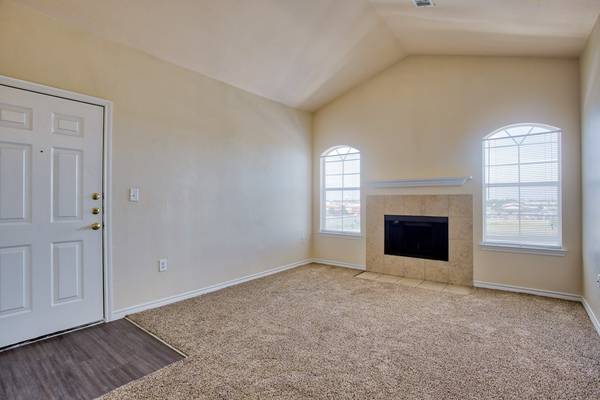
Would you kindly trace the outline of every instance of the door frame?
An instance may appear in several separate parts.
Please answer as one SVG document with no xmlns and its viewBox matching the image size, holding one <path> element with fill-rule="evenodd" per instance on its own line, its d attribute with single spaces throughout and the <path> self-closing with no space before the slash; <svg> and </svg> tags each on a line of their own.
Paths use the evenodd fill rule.
<svg viewBox="0 0 600 400">
<path fill-rule="evenodd" d="M 0 75 L 0 85 L 65 99 L 103 107 L 103 139 L 102 158 L 103 162 L 102 173 L 102 180 L 103 206 L 102 221 L 103 227 L 102 231 L 103 277 L 103 313 L 105 322 L 113 320 L 113 316 L 112 255 L 112 134 L 112 115 L 113 105 L 111 101 L 95 97 L 22 80 Z"/>
</svg>

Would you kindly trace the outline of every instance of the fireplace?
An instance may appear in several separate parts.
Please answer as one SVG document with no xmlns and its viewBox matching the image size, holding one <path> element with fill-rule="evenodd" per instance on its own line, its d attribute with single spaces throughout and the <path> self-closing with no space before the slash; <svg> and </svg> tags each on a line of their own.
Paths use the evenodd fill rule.
<svg viewBox="0 0 600 400">
<path fill-rule="evenodd" d="M 389 255 L 445 261 L 449 261 L 449 254 L 448 217 L 413 216 L 385 215 L 385 231 L 384 254 Z"/>
<path fill-rule="evenodd" d="M 433 281 L 458 285 L 473 285 L 473 197 L 467 194 L 435 195 L 420 195 L 387 194 L 383 195 L 367 195 L 365 223 L 366 251 L 366 270 L 406 278 Z"/>
</svg>

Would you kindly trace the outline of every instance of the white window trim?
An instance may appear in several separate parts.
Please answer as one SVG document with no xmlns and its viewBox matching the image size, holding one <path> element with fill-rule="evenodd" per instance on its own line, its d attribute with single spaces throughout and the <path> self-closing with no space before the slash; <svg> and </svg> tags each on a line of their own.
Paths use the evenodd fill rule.
<svg viewBox="0 0 600 400">
<path fill-rule="evenodd" d="M 330 231 L 321 229 L 319 232 L 320 235 L 325 236 L 338 236 L 345 237 L 349 239 L 361 238 L 362 237 L 362 233 L 358 232 L 352 232 L 334 231 Z"/>
<path fill-rule="evenodd" d="M 327 149 L 321 153 L 319 162 L 320 164 L 320 202 L 319 207 L 320 213 L 319 234 L 325 236 L 352 238 L 362 238 L 362 153 L 358 149 L 358 154 L 360 155 L 361 167 L 359 174 L 359 178 L 361 182 L 361 187 L 355 188 L 347 188 L 354 190 L 359 190 L 360 201 L 361 207 L 359 228 L 359 232 L 341 231 L 333 231 L 324 229 L 325 223 L 325 192 L 326 194 L 325 185 L 325 174 L 324 155 L 337 148 L 344 147 L 351 147 L 356 149 L 356 147 L 348 145 L 337 145 Z"/>
<path fill-rule="evenodd" d="M 482 172 L 482 195 L 481 199 L 482 205 L 482 235 L 483 239 L 480 243 L 480 248 L 484 250 L 504 252 L 533 254 L 544 255 L 565 256 L 568 250 L 564 247 L 563 220 L 563 153 L 562 136 L 563 130 L 553 126 L 537 123 L 518 123 L 504 126 L 485 136 L 482 140 L 482 160 L 481 164 Z M 526 126 L 526 125 L 543 127 L 551 130 L 547 133 L 558 132 L 559 152 L 558 156 L 559 172 L 558 202 L 559 216 L 559 246 L 539 246 L 517 243 L 487 240 L 485 239 L 487 218 L 486 213 L 486 192 L 487 186 L 485 183 L 485 143 L 486 139 L 503 130 L 519 126 Z"/>
<path fill-rule="evenodd" d="M 561 256 L 565 256 L 567 252 L 567 249 L 560 247 L 546 247 L 526 246 L 517 244 L 507 243 L 502 244 L 495 242 L 481 242 L 479 247 L 483 250 L 500 252 L 519 253 L 540 255 Z"/>
</svg>

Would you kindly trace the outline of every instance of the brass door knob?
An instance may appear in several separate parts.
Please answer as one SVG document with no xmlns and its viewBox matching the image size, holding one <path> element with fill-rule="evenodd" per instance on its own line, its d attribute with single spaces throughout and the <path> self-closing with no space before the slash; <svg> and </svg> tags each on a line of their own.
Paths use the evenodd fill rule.
<svg viewBox="0 0 600 400">
<path fill-rule="evenodd" d="M 99 193 L 95 192 L 94 194 L 93 192 L 91 196 L 93 200 L 100 200 L 102 196 L 101 193 Z"/>
<path fill-rule="evenodd" d="M 92 214 L 97 215 L 101 212 L 101 209 L 99 208 L 92 208 L 91 210 Z"/>
<path fill-rule="evenodd" d="M 91 229 L 94 230 L 98 230 L 103 226 L 99 223 L 94 223 L 91 225 Z"/>
</svg>

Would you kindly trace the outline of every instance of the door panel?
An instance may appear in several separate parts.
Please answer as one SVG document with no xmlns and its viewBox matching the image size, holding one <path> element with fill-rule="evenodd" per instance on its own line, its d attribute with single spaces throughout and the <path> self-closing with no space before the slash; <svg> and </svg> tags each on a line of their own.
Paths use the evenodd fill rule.
<svg viewBox="0 0 600 400">
<path fill-rule="evenodd" d="M 13 222 L 24 222 L 29 219 L 30 211 L 30 184 L 29 186 L 31 172 L 30 161 L 31 149 L 29 145 L 6 143 L 0 143 L 0 171 L 11 171 L 11 173 L 0 175 L 0 223 Z"/>
<path fill-rule="evenodd" d="M 53 160 L 52 174 L 53 186 L 53 221 L 59 221 L 69 219 L 81 219 L 82 185 L 81 162 L 82 158 L 81 151 L 75 150 L 56 148 L 52 148 Z"/>
<path fill-rule="evenodd" d="M 32 130 L 32 110 L 29 108 L 19 106 L 12 104 L 6 104 L 0 103 L 0 126 L 18 129 L 23 129 Z"/>
<path fill-rule="evenodd" d="M 30 302 L 31 277 L 30 250 L 27 245 L 22 247 L 16 247 L 0 249 L 0 316 L 5 317 L 17 313 L 21 313 L 29 310 Z"/>
<path fill-rule="evenodd" d="M 83 136 L 83 119 L 80 117 L 71 115 L 67 115 L 58 113 L 52 113 L 52 134 L 59 134 L 71 136 Z"/>
<path fill-rule="evenodd" d="M 92 200 L 92 193 L 102 191 L 102 152 L 104 111 L 102 107 L 13 88 L 0 85 L 0 347 L 103 319 L 102 230 L 91 230 L 91 224 L 102 222 L 102 215 L 94 215 L 90 212 L 93 207 L 103 208 L 102 200 Z"/>
<path fill-rule="evenodd" d="M 81 299 L 83 266 L 82 241 L 75 242 L 55 243 L 52 250 L 53 256 L 53 305 L 70 301 L 76 301 Z"/>
</svg>

